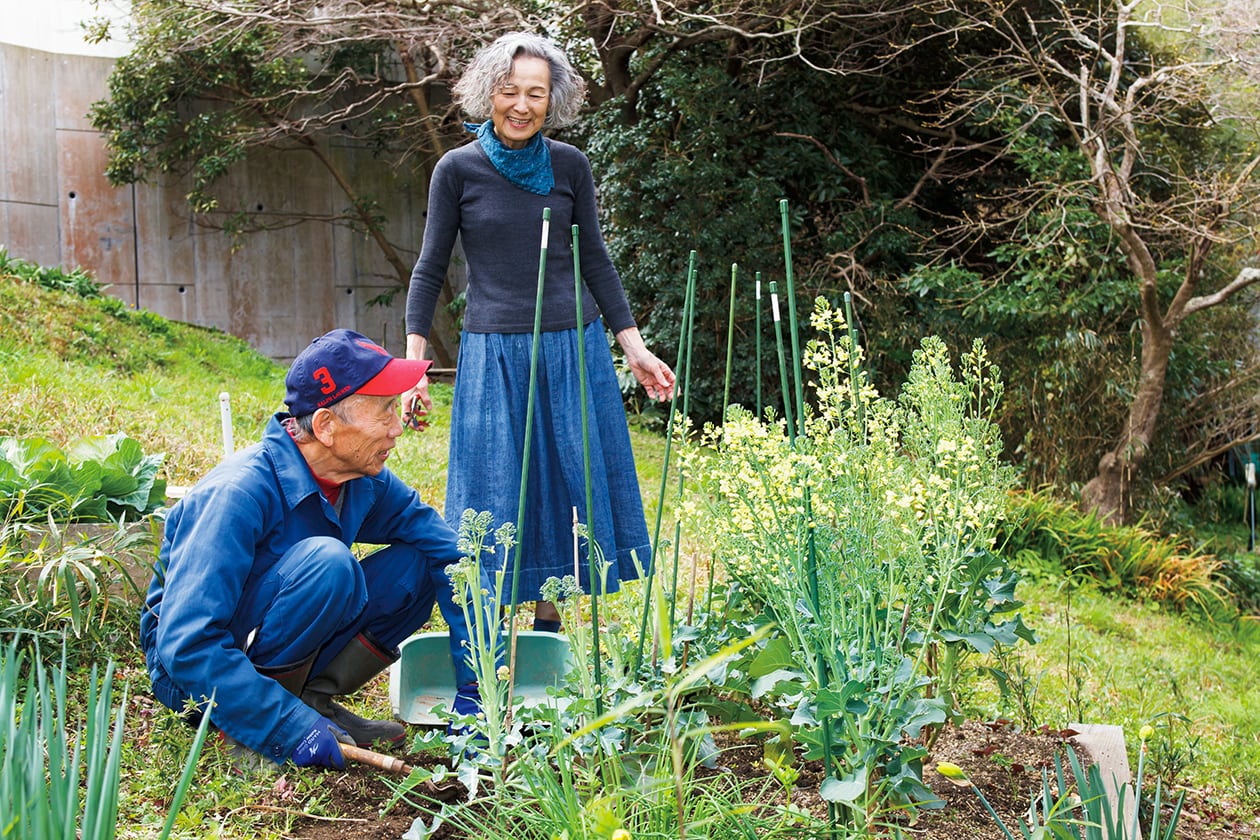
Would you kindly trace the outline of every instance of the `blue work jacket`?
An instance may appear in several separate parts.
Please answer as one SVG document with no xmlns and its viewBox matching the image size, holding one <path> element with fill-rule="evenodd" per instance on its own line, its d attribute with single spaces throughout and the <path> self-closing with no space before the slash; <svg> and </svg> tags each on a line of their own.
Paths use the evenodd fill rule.
<svg viewBox="0 0 1260 840">
<path fill-rule="evenodd" d="M 241 743 L 281 764 L 321 716 L 274 680 L 260 675 L 243 650 L 250 629 L 235 615 L 247 583 L 263 575 L 294 543 L 312 536 L 333 536 L 348 547 L 357 542 L 377 545 L 410 544 L 437 570 L 461 559 L 455 534 L 434 509 L 423 502 L 416 491 L 386 469 L 376 476 L 361 477 L 343 484 L 340 515 L 321 493 L 305 459 L 282 423 L 288 415 L 279 412 L 268 422 L 262 441 L 228 458 L 191 489 L 169 512 L 155 573 L 141 618 L 141 637 L 156 697 L 177 710 L 190 697 L 201 703 L 214 696 L 213 722 Z"/>
</svg>

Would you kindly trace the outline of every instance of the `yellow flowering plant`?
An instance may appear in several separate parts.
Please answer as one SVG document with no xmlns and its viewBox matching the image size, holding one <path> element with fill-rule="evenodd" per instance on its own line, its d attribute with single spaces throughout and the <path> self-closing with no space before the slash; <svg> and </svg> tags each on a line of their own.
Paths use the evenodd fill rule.
<svg viewBox="0 0 1260 840">
<path fill-rule="evenodd" d="M 810 754 L 830 762 L 822 796 L 848 812 L 851 823 L 864 824 L 887 802 L 928 805 L 936 800 L 921 780 L 922 747 L 907 745 L 927 727 L 938 726 L 953 712 L 952 687 L 964 652 L 1034 638 L 1015 613 L 1015 576 L 991 550 L 1014 470 L 1001 460 L 1001 435 L 992 420 L 1001 391 L 1000 376 L 979 342 L 954 365 L 942 341 L 931 337 L 923 341 L 898 400 L 881 397 L 863 371 L 862 349 L 853 342 L 842 314 L 819 298 L 810 318 L 817 335 L 802 354 L 813 396 L 797 434 L 770 410 L 761 418 L 738 406 L 731 407 L 721 428 L 708 428 L 701 442 L 714 455 L 696 461 L 696 498 L 711 506 L 705 526 L 730 575 L 747 591 L 782 634 L 762 654 L 769 666 L 752 668 L 751 694 L 773 702 L 797 725 Z"/>
</svg>

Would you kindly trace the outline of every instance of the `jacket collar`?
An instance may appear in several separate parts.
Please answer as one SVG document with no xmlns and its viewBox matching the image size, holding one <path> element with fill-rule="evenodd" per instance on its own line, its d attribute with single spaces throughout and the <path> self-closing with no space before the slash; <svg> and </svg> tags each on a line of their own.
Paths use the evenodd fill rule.
<svg viewBox="0 0 1260 840">
<path fill-rule="evenodd" d="M 287 431 L 286 422 L 292 416 L 286 412 L 277 412 L 269 421 L 264 431 L 262 446 L 273 465 L 282 494 L 288 507 L 292 509 L 313 494 L 320 492 L 310 468 L 296 443 Z"/>
</svg>

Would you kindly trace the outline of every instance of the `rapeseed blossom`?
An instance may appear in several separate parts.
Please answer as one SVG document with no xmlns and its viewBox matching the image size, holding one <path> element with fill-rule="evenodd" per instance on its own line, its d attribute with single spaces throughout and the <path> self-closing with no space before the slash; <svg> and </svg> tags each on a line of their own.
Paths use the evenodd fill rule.
<svg viewBox="0 0 1260 840">
<path fill-rule="evenodd" d="M 1000 392 L 1000 379 L 978 342 L 960 361 L 957 374 L 942 341 L 925 339 L 898 400 L 882 397 L 861 370 L 862 348 L 852 344 L 843 314 L 819 299 L 809 318 L 819 337 L 806 345 L 803 358 L 816 399 L 803 420 L 805 434 L 792 439 L 784 422 L 770 409 L 763 418 L 732 405 L 721 428 L 706 428 L 700 448 L 679 438 L 683 449 L 703 449 L 712 456 L 704 461 L 689 455 L 688 465 L 698 471 L 700 489 L 682 507 L 686 520 L 706 527 L 731 573 L 760 598 L 784 604 L 781 614 L 794 616 L 809 580 L 819 576 L 824 591 L 847 594 L 864 575 L 883 576 L 875 591 L 919 592 L 925 602 L 911 612 L 927 616 L 940 598 L 964 595 L 968 557 L 993 545 L 1012 471 L 1000 461 L 1000 437 L 989 419 Z M 817 572 L 807 570 L 810 540 L 819 552 Z M 829 627 L 836 622 L 819 615 L 814 622 Z"/>
</svg>

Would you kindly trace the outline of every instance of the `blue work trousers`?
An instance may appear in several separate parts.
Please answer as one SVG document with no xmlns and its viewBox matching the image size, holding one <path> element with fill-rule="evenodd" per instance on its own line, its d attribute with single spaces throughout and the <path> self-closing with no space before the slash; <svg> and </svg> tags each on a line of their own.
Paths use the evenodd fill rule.
<svg viewBox="0 0 1260 840">
<path fill-rule="evenodd" d="M 259 579 L 248 582 L 232 624 L 232 636 L 243 640 L 248 659 L 260 667 L 282 667 L 294 664 L 318 651 L 310 674 L 318 675 L 355 635 L 366 630 L 386 650 L 392 650 L 429 620 L 436 600 L 452 625 L 451 650 L 456 686 L 476 681 L 465 661 L 467 639 L 463 621 L 451 622 L 449 610 L 458 610 L 451 600 L 452 587 L 444 570 L 434 570 L 419 552 L 406 545 L 388 546 L 358 560 L 344 543 L 330 537 L 313 537 L 297 542 Z"/>
</svg>

